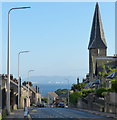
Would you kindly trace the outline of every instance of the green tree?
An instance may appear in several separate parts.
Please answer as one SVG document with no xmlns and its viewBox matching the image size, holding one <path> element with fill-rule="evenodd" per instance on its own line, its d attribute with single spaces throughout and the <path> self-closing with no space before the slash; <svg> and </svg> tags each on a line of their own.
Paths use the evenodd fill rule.
<svg viewBox="0 0 117 120">
<path fill-rule="evenodd" d="M 82 96 L 82 92 L 80 91 L 76 92 L 70 93 L 69 99 L 70 97 L 70 102 L 74 105 L 78 104 L 77 103 L 78 98 Z"/>
<path fill-rule="evenodd" d="M 101 93 L 109 91 L 105 88 L 98 88 L 100 89 L 96 89 L 96 95 L 99 97 L 103 97 L 103 94 Z"/>
<path fill-rule="evenodd" d="M 62 94 L 66 93 L 68 90 L 66 89 L 59 89 L 54 92 L 59 96 Z"/>
<path fill-rule="evenodd" d="M 108 65 L 108 70 L 110 70 L 110 72 L 107 72 L 105 65 L 102 65 L 102 71 L 100 72 L 99 73 L 101 79 L 101 83 L 102 87 L 106 87 L 106 76 L 107 76 L 112 73 L 116 71 L 117 71 L 117 66 L 116 68 L 112 68 L 109 66 Z"/>
<path fill-rule="evenodd" d="M 48 103 L 48 99 L 44 97 L 40 99 L 42 100 L 40 101 L 47 103 Z"/>
<path fill-rule="evenodd" d="M 103 77 L 107 76 L 108 75 L 106 69 L 105 65 L 103 63 L 102 67 L 102 71 L 100 72 L 99 73 L 100 76 Z"/>
<path fill-rule="evenodd" d="M 88 88 L 90 89 L 83 89 L 82 92 L 82 96 L 85 97 L 90 93 L 94 93 L 95 89 Z"/>
<path fill-rule="evenodd" d="M 83 87 L 88 83 L 81 83 L 77 84 L 73 84 L 71 87 L 71 90 L 75 91 L 73 92 L 80 91 L 85 88 Z"/>
<path fill-rule="evenodd" d="M 116 71 L 117 71 L 117 67 L 112 69 L 109 65 L 108 68 L 110 71 L 108 74 L 108 75 L 113 72 Z"/>
<path fill-rule="evenodd" d="M 102 71 L 98 73 L 101 80 L 101 87 L 106 87 L 106 77 L 108 74 L 106 68 L 106 67 L 103 63 L 102 67 Z"/>
</svg>

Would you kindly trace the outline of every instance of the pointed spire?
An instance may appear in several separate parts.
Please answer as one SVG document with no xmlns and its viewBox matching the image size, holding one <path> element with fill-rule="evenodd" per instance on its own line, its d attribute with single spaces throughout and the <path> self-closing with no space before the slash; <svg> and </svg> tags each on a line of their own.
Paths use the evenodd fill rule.
<svg viewBox="0 0 117 120">
<path fill-rule="evenodd" d="M 92 27 L 91 31 L 90 40 L 89 44 L 88 49 L 97 48 L 107 48 L 106 41 L 104 35 L 102 23 L 100 14 L 99 7 L 98 3 L 97 2 L 96 4 L 93 20 Z"/>
</svg>

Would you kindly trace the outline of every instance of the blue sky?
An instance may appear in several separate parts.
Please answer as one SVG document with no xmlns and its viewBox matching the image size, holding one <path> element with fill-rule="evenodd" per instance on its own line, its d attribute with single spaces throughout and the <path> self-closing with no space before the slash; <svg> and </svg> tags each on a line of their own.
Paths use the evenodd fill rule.
<svg viewBox="0 0 117 120">
<path fill-rule="evenodd" d="M 88 48 L 87 50 L 89 40 L 94 11 L 95 6 L 96 2 L 78 2 L 74 3 L 68 2 L 60 2 L 56 3 L 52 2 L 32 2 L 24 3 L 26 2 L 20 3 L 10 3 L 4 2 L 6 3 L 2 3 L 2 51 L 3 55 L 2 64 L 2 73 L 6 73 L 7 39 L 7 13 L 9 9 L 13 7 L 26 6 L 30 6 L 31 9 L 20 10 L 16 10 L 11 12 L 11 73 L 17 78 L 17 56 L 20 51 L 29 49 L 30 53 L 21 54 L 20 59 L 20 74 L 23 78 L 27 77 L 28 70 L 32 69 L 36 70 L 30 74 L 33 76 L 39 76 L 43 75 L 48 76 L 73 76 L 83 78 L 88 72 L 88 59 L 89 61 L 88 52 Z M 105 36 L 107 42 L 108 48 L 108 55 L 113 55 L 115 52 L 115 12 L 115 2 L 102 2 L 99 3 L 101 15 Z"/>
</svg>

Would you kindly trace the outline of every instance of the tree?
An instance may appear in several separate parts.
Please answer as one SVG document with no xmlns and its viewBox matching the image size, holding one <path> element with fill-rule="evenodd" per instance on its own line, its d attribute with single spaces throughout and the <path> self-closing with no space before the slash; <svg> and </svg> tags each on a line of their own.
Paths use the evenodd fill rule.
<svg viewBox="0 0 117 120">
<path fill-rule="evenodd" d="M 110 70 L 109 74 L 115 71 L 117 71 L 117 66 L 116 68 L 112 68 L 109 66 L 108 65 L 109 72 Z"/>
<path fill-rule="evenodd" d="M 102 71 L 100 72 L 99 73 L 101 80 L 101 84 L 102 86 L 100 87 L 106 87 L 106 76 L 107 76 L 115 71 L 117 71 L 117 66 L 116 68 L 112 68 L 108 66 L 108 68 L 109 72 L 108 73 L 104 64 L 102 66 Z"/>
<path fill-rule="evenodd" d="M 107 76 L 108 75 L 106 69 L 105 65 L 103 63 L 102 67 L 102 71 L 100 72 L 99 73 L 100 76 L 103 77 Z"/>
<path fill-rule="evenodd" d="M 48 103 L 48 99 L 44 97 L 40 99 L 42 100 L 41 101 L 45 103 Z"/>
<path fill-rule="evenodd" d="M 54 92 L 59 96 L 62 94 L 66 93 L 68 90 L 66 89 L 59 89 Z"/>
<path fill-rule="evenodd" d="M 102 67 L 102 71 L 98 73 L 100 78 L 101 78 L 101 87 L 106 87 L 106 76 L 108 75 L 105 65 L 103 63 Z"/>
<path fill-rule="evenodd" d="M 79 92 L 70 93 L 70 97 L 69 95 L 70 99 L 70 102 L 74 105 L 78 104 L 77 103 L 78 98 L 82 96 L 82 92 L 78 91 Z"/>
<path fill-rule="evenodd" d="M 71 86 L 71 90 L 75 91 L 73 92 L 77 91 L 81 91 L 84 87 L 86 84 L 87 83 L 80 83 L 78 84 L 74 84 Z"/>
</svg>

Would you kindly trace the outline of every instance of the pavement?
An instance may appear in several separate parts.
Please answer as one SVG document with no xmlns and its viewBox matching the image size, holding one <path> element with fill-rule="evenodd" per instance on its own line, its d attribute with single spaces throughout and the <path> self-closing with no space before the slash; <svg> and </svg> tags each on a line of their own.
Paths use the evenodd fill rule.
<svg viewBox="0 0 117 120">
<path fill-rule="evenodd" d="M 24 116 L 26 111 L 24 113 L 24 109 L 16 109 L 18 110 L 14 110 L 10 113 L 11 114 L 6 117 L 2 119 L 4 120 L 31 120 L 30 114 L 27 114 L 25 118 Z"/>
<path fill-rule="evenodd" d="M 22 109 L 18 109 L 13 111 L 9 114 L 11 115 L 9 115 L 5 118 L 4 119 L 6 120 L 8 118 L 9 119 L 10 118 L 16 118 L 14 119 L 19 118 L 24 118 L 24 110 Z M 10 120 L 11 120 L 12 119 L 10 119 Z"/>
<path fill-rule="evenodd" d="M 71 109 L 76 109 L 81 111 L 90 113 L 103 116 L 111 118 L 113 118 L 117 119 L 117 114 L 115 114 L 103 112 L 96 111 L 83 109 L 73 108 Z"/>
</svg>

